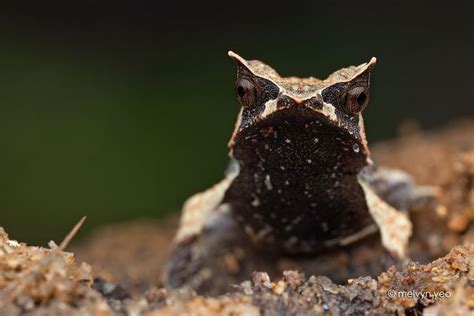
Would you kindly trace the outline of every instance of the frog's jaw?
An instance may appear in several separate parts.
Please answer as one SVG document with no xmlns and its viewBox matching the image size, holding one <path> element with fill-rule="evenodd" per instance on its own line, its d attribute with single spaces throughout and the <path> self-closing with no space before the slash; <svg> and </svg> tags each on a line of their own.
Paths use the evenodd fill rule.
<svg viewBox="0 0 474 316">
<path fill-rule="evenodd" d="M 240 130 L 236 135 L 231 144 L 231 156 L 245 165 L 251 163 L 260 163 L 262 159 L 267 162 L 271 160 L 291 163 L 306 165 L 306 160 L 310 160 L 311 169 L 326 166 L 344 174 L 356 174 L 367 165 L 367 152 L 363 141 L 346 130 L 329 122 L 323 114 L 303 107 L 299 108 L 291 108 L 278 111 L 265 119 Z"/>
<path fill-rule="evenodd" d="M 248 137 L 253 138 L 256 133 L 260 130 L 279 125 L 286 121 L 290 124 L 294 124 L 295 129 L 289 137 L 296 138 L 304 137 L 307 131 L 297 129 L 297 122 L 306 121 L 309 125 L 314 123 L 321 126 L 318 131 L 319 139 L 324 139 L 334 137 L 336 144 L 340 138 L 346 139 L 346 143 L 351 145 L 349 146 L 344 144 L 333 148 L 321 149 L 328 151 L 345 151 L 350 147 L 354 147 L 359 148 L 360 153 L 365 156 L 365 164 L 372 164 L 365 136 L 364 122 L 361 114 L 355 117 L 349 119 L 340 117 L 341 113 L 336 110 L 331 104 L 326 104 L 314 99 L 305 100 L 300 103 L 296 103 L 293 99 L 283 96 L 275 100 L 271 100 L 266 103 L 266 108 L 254 119 L 244 123 L 241 110 L 233 135 L 228 145 L 231 150 L 231 156 L 235 149 L 236 145 L 243 142 L 242 139 Z M 330 135 L 340 134 L 340 136 L 332 136 Z M 316 147 L 321 148 L 321 143 Z"/>
</svg>

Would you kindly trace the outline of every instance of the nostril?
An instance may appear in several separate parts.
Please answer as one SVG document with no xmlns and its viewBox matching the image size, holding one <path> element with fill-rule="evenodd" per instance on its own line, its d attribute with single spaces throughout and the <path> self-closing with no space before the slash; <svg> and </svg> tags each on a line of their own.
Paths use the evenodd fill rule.
<svg viewBox="0 0 474 316">
<path fill-rule="evenodd" d="M 322 109 L 323 105 L 323 104 L 317 97 L 313 97 L 306 101 L 306 106 L 311 108 L 319 110 Z"/>
<path fill-rule="evenodd" d="M 287 96 L 282 96 L 278 99 L 277 103 L 277 107 L 278 109 L 287 108 L 295 104 L 295 101 Z"/>
</svg>

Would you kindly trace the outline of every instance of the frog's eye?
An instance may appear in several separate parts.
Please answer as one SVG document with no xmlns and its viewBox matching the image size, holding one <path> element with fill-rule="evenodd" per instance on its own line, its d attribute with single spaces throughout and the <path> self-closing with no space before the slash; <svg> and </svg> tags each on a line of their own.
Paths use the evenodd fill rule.
<svg viewBox="0 0 474 316">
<path fill-rule="evenodd" d="M 345 103 L 344 107 L 347 113 L 351 115 L 354 115 L 360 112 L 367 106 L 369 97 L 367 88 L 363 87 L 355 87 L 348 91 L 345 98 Z"/>
<path fill-rule="evenodd" d="M 237 97 L 242 105 L 243 106 L 249 106 L 253 105 L 255 98 L 255 85 L 250 81 L 246 79 L 241 79 L 237 81 L 235 90 Z"/>
</svg>

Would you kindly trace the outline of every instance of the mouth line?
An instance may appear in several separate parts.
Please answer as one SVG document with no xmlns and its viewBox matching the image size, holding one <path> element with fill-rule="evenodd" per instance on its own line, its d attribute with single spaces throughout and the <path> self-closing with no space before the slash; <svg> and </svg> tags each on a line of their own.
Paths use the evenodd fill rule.
<svg viewBox="0 0 474 316">
<path fill-rule="evenodd" d="M 319 109 L 306 104 L 302 104 L 294 106 L 279 108 L 263 117 L 259 117 L 254 123 L 249 126 L 250 127 L 253 125 L 259 125 L 272 122 L 272 121 L 279 120 L 285 121 L 285 116 L 290 120 L 295 120 L 295 118 L 297 122 L 304 120 L 309 122 L 313 121 L 317 121 L 331 126 L 338 127 L 337 120 L 336 120 L 325 112 L 323 108 Z"/>
</svg>

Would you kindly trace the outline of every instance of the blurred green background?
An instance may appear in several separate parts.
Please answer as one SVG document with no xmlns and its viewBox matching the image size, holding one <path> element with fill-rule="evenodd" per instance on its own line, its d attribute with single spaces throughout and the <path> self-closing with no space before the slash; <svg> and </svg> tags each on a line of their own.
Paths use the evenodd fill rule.
<svg viewBox="0 0 474 316">
<path fill-rule="evenodd" d="M 374 75 L 371 103 L 365 113 L 369 142 L 392 137 L 403 119 L 416 119 L 423 127 L 432 128 L 457 118 L 473 115 L 473 12 L 472 1 L 437 4 L 432 1 L 353 3 L 309 3 L 289 2 L 281 6 L 274 3 L 177 3 L 87 1 L 77 2 L 42 2 L 2 5 L 0 16 L 1 109 L 0 120 L 1 167 L 0 188 L 0 223 L 15 239 L 42 244 L 51 239 L 59 241 L 83 214 L 89 218 L 80 234 L 84 234 L 97 225 L 139 217 L 162 217 L 178 210 L 185 198 L 219 180 L 227 163 L 227 145 L 239 107 L 233 96 L 235 66 L 225 53 L 230 49 L 249 59 L 262 59 L 284 75 L 325 77 L 338 68 L 368 61 L 373 55 L 379 59 Z"/>
</svg>

